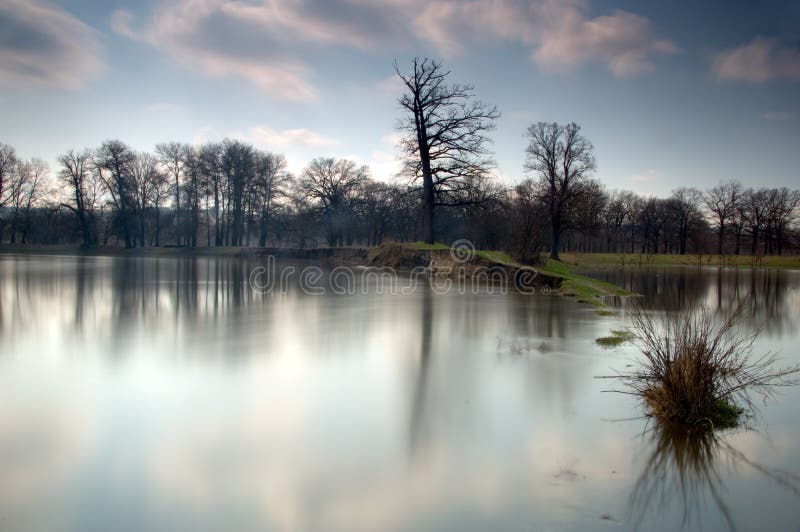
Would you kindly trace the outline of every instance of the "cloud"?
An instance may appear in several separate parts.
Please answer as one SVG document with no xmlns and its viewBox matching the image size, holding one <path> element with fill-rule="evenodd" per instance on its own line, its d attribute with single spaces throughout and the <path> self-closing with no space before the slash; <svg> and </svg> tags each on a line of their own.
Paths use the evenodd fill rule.
<svg viewBox="0 0 800 532">
<path fill-rule="evenodd" d="M 290 53 L 292 37 L 274 32 L 276 22 L 269 22 L 263 13 L 253 12 L 254 7 L 216 0 L 185 0 L 177 3 L 166 5 L 154 12 L 149 22 L 137 27 L 137 19 L 129 12 L 119 9 L 112 14 L 110 25 L 116 33 L 164 50 L 170 58 L 186 68 L 212 78 L 227 78 L 242 79 L 282 99 L 293 101 L 313 101 L 317 96 L 308 79 L 311 71 Z"/>
<path fill-rule="evenodd" d="M 95 30 L 61 8 L 33 0 L 4 0 L 0 5 L 0 83 L 19 86 L 50 86 L 62 88 L 79 88 L 101 72 L 104 65 L 99 38 Z"/>
<path fill-rule="evenodd" d="M 418 36 L 433 42 L 444 54 L 452 55 L 462 52 L 470 40 L 511 41 L 530 48 L 531 58 L 540 67 L 548 71 L 561 73 L 570 71 L 588 62 L 594 62 L 607 66 L 615 76 L 627 76 L 653 69 L 652 56 L 678 52 L 677 46 L 669 40 L 658 38 L 653 34 L 649 20 L 645 17 L 621 10 L 592 18 L 587 16 L 588 6 L 584 1 L 566 1 L 544 0 L 532 3 L 512 0 L 473 0 L 464 2 L 432 2 L 416 22 Z"/>
<path fill-rule="evenodd" d="M 138 41 L 144 37 L 133 28 L 136 20 L 135 16 L 129 11 L 122 9 L 118 9 L 113 12 L 109 23 L 112 30 L 121 35 Z"/>
<path fill-rule="evenodd" d="M 514 43 L 530 49 L 532 60 L 539 66 L 550 71 L 565 72 L 588 62 L 606 65 L 615 75 L 624 76 L 652 69 L 654 56 L 676 52 L 677 48 L 671 41 L 654 37 L 648 18 L 624 11 L 593 17 L 588 16 L 588 4 L 581 0 L 539 0 L 532 2 L 512 0 L 266 0 L 247 2 L 223 0 L 182 0 L 160 6 L 138 28 L 136 18 L 128 11 L 116 10 L 111 17 L 110 26 L 117 34 L 151 44 L 185 67 L 211 77 L 243 79 L 280 98 L 306 102 L 316 98 L 312 70 L 305 59 L 331 48 L 366 54 L 382 50 L 404 50 L 419 44 L 434 46 L 438 54 L 455 55 L 478 43 Z"/>
<path fill-rule="evenodd" d="M 579 9 L 564 10 L 559 18 L 559 22 L 543 31 L 538 46 L 533 53 L 534 62 L 546 69 L 559 72 L 571 70 L 585 62 L 592 61 L 606 65 L 615 76 L 622 77 L 652 70 L 653 66 L 651 56 L 658 54 L 671 54 L 677 52 L 677 48 L 671 41 L 654 37 L 651 32 L 649 20 L 642 16 L 619 10 L 610 15 L 599 16 L 592 19 L 585 18 Z"/>
<path fill-rule="evenodd" d="M 315 148 L 332 146 L 336 144 L 334 140 L 313 131 L 306 129 L 290 129 L 279 131 L 266 127 L 253 127 L 248 130 L 246 134 L 241 137 L 257 145 L 261 145 L 270 149 L 303 148 Z"/>
<path fill-rule="evenodd" d="M 287 170 L 298 175 L 312 158 L 320 155 L 320 149 L 328 149 L 338 145 L 337 141 L 322 134 L 305 128 L 278 130 L 264 126 L 254 126 L 243 132 L 233 132 L 230 137 L 250 143 L 261 149 L 282 153 L 287 158 Z M 218 140 L 220 136 L 213 136 L 213 140 Z M 206 132 L 206 136 L 211 137 L 210 132 Z"/>
<path fill-rule="evenodd" d="M 718 79 L 751 83 L 762 83 L 778 79 L 786 79 L 794 81 L 800 81 L 800 47 L 792 46 L 778 39 L 760 36 L 747 43 L 719 53 L 714 60 L 712 67 L 713 73 Z"/>
</svg>

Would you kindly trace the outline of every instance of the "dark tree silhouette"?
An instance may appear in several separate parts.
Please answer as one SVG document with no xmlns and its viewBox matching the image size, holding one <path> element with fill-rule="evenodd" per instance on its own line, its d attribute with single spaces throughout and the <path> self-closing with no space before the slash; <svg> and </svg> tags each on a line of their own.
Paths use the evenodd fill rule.
<svg viewBox="0 0 800 532">
<path fill-rule="evenodd" d="M 117 214 L 116 220 L 124 239 L 125 248 L 132 248 L 134 244 L 131 225 L 133 216 L 134 198 L 133 168 L 134 154 L 128 146 L 119 140 L 108 140 L 103 143 L 98 151 L 95 161 L 97 169 L 100 173 L 100 177 L 110 195 Z"/>
<path fill-rule="evenodd" d="M 327 239 L 330 246 L 343 246 L 344 227 L 348 220 L 352 203 L 355 196 L 366 182 L 369 176 L 369 169 L 365 166 L 358 167 L 353 161 L 342 159 L 337 160 L 332 158 L 319 158 L 312 160 L 304 170 L 301 176 L 298 189 L 307 198 L 316 204 L 322 213 L 327 230 Z"/>
<path fill-rule="evenodd" d="M 91 150 L 85 150 L 78 152 L 71 150 L 58 158 L 62 168 L 59 173 L 62 182 L 67 188 L 69 196 L 69 202 L 62 204 L 73 212 L 79 224 L 83 246 L 88 247 L 97 243 L 97 238 L 95 220 L 95 210 L 97 201 L 101 194 L 99 181 L 93 177 L 97 176 L 92 170 L 93 163 Z"/>
<path fill-rule="evenodd" d="M 529 139 L 525 169 L 533 175 L 537 183 L 537 195 L 548 207 L 551 230 L 551 242 L 550 257 L 557 260 L 559 256 L 560 242 L 562 234 L 569 224 L 567 213 L 574 203 L 594 188 L 589 176 L 595 168 L 595 162 L 592 144 L 580 134 L 580 127 L 574 123 L 563 125 L 555 123 L 540 122 L 529 127 L 526 134 Z"/>
<path fill-rule="evenodd" d="M 287 187 L 291 182 L 292 177 L 286 170 L 286 161 L 285 156 L 271 153 L 261 153 L 256 156 L 255 167 L 255 203 L 260 216 L 259 239 L 259 247 L 266 246 L 270 218 L 276 202 L 279 198 L 285 197 L 288 193 Z"/>
<path fill-rule="evenodd" d="M 0 143 L 0 209 L 8 203 L 8 194 L 7 190 L 8 186 L 8 182 L 16 169 L 18 161 L 16 154 L 16 150 L 11 146 Z"/>
<path fill-rule="evenodd" d="M 406 115 L 398 122 L 398 129 L 405 134 L 401 146 L 404 156 L 404 172 L 416 181 L 422 180 L 423 204 L 423 239 L 432 244 L 435 239 L 435 210 L 437 206 L 459 205 L 465 202 L 463 192 L 470 187 L 473 180 L 489 172 L 493 164 L 487 156 L 486 144 L 488 140 L 486 132 L 494 128 L 494 122 L 499 116 L 497 108 L 473 99 L 474 86 L 446 83 L 451 71 L 444 70 L 441 63 L 427 58 L 414 58 L 410 74 L 403 74 L 395 62 L 394 68 L 408 91 L 398 100 Z"/>
<path fill-rule="evenodd" d="M 703 198 L 703 194 L 699 189 L 688 187 L 681 187 L 673 191 L 669 206 L 674 216 L 678 226 L 679 248 L 679 253 L 682 255 L 686 254 L 689 235 L 690 226 L 701 218 L 703 214 L 698 210 Z"/>
<path fill-rule="evenodd" d="M 735 217 L 737 204 L 741 201 L 742 188 L 740 183 L 733 181 L 725 183 L 721 183 L 706 192 L 705 201 L 706 207 L 713 218 L 717 231 L 717 253 L 722 256 L 724 252 L 723 246 L 726 224 Z"/>
<path fill-rule="evenodd" d="M 156 150 L 159 160 L 165 171 L 171 178 L 174 185 L 173 193 L 175 200 L 175 232 L 176 244 L 180 245 L 182 232 L 181 222 L 182 218 L 181 213 L 181 178 L 190 147 L 184 144 L 176 142 L 167 142 L 156 145 Z"/>
</svg>

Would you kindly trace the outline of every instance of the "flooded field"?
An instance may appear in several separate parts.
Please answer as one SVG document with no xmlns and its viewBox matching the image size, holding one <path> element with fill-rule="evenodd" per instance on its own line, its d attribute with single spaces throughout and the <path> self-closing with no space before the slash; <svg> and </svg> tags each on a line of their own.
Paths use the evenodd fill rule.
<svg viewBox="0 0 800 532">
<path fill-rule="evenodd" d="M 488 288 L 474 293 L 435 293 L 423 285 L 391 293 L 370 285 L 352 294 L 306 293 L 294 285 L 265 294 L 250 288 L 248 281 L 257 263 L 231 258 L 174 258 L 30 257 L 6 255 L 0 263 L 0 531 L 181 530 L 414 531 L 425 530 L 725 530 L 796 529 L 800 520 L 800 445 L 800 389 L 788 389 L 761 409 L 750 428 L 692 441 L 651 429 L 634 397 L 606 392 L 614 383 L 594 377 L 625 368 L 638 353 L 630 343 L 615 349 L 602 349 L 594 339 L 629 325 L 622 307 L 614 317 L 600 316 L 591 308 L 554 295 L 502 294 Z M 800 362 L 800 271 L 676 268 L 592 270 L 591 274 L 642 294 L 645 306 L 663 313 L 704 305 L 723 315 L 744 301 L 747 327 L 764 329 L 755 346 L 758 351 L 778 351 L 788 363 Z"/>
</svg>

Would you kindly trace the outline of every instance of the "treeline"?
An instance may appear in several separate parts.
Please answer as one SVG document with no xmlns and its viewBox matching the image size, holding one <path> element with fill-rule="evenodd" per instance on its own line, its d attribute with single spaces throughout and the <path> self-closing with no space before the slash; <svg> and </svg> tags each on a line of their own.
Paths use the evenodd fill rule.
<svg viewBox="0 0 800 532">
<path fill-rule="evenodd" d="M 14 243 L 104 245 L 131 247 L 158 246 L 254 246 L 267 247 L 368 246 L 387 241 L 416 241 L 424 238 L 423 191 L 409 182 L 386 183 L 372 179 L 368 168 L 344 159 L 316 158 L 297 176 L 287 171 L 285 157 L 233 139 L 196 146 L 172 142 L 158 145 L 154 153 L 137 152 L 119 140 L 109 140 L 93 150 L 71 151 L 59 157 L 59 167 L 53 176 L 43 160 L 20 160 L 12 147 L 0 144 L 0 241 Z M 783 188 L 746 188 L 737 182 L 726 182 L 705 191 L 694 188 L 678 188 L 667 198 L 644 197 L 629 191 L 608 191 L 596 180 L 582 179 L 558 215 L 560 251 L 651 253 L 779 254 L 798 251 L 800 240 L 797 224 L 800 192 Z M 442 242 L 469 237 L 481 248 L 506 250 L 521 260 L 532 261 L 553 244 L 553 204 L 559 192 L 550 189 L 545 179 L 533 177 L 510 189 L 483 175 L 469 178 L 459 190 L 450 190 L 450 204 L 436 215 L 436 233 Z M 529 170 L 534 170 L 529 147 Z"/>
<path fill-rule="evenodd" d="M 738 181 L 729 181 L 704 191 L 696 188 L 678 188 L 667 198 L 643 197 L 629 191 L 601 191 L 578 206 L 572 229 L 568 234 L 564 249 L 586 252 L 700 254 L 737 254 L 768 255 L 796 252 L 800 246 L 800 234 L 797 226 L 800 203 L 800 192 L 786 188 L 744 188 Z"/>
</svg>

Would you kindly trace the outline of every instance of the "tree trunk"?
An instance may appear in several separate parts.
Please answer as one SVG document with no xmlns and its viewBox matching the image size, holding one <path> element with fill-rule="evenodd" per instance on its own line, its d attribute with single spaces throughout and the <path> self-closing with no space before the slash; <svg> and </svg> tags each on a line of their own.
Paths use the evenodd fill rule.
<svg viewBox="0 0 800 532">
<path fill-rule="evenodd" d="M 556 214 L 551 219 L 552 232 L 551 241 L 551 245 L 550 258 L 554 260 L 559 260 L 559 250 L 561 234 L 561 224 L 560 215 Z"/>
</svg>

